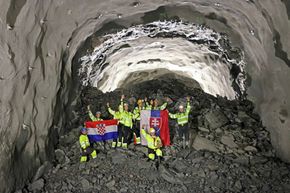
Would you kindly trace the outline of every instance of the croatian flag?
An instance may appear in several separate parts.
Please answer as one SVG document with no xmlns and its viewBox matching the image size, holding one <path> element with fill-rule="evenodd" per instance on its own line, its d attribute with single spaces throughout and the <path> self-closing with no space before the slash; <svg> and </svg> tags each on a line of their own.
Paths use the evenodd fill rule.
<svg viewBox="0 0 290 193">
<path fill-rule="evenodd" d="M 168 122 L 168 112 L 164 110 L 160 111 L 161 110 L 143 110 L 142 109 L 140 119 L 141 117 L 140 124 L 140 128 L 141 130 L 144 125 L 146 131 L 148 132 L 149 130 L 149 128 L 154 128 L 156 132 L 156 135 L 160 137 L 162 142 L 163 146 L 169 146 L 170 144 L 170 138 Z M 145 138 L 141 135 L 141 144 L 143 145 L 147 145 L 147 142 Z"/>
<path fill-rule="evenodd" d="M 85 125 L 88 130 L 88 135 L 90 142 L 96 142 L 110 140 L 118 138 L 117 120 L 106 120 L 102 121 L 98 121 L 90 122 L 86 122 Z"/>
</svg>

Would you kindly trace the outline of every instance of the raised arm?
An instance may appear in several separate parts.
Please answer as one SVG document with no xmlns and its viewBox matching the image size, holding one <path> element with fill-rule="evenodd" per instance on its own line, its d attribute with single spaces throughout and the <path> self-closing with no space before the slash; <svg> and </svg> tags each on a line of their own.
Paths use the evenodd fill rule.
<svg viewBox="0 0 290 193">
<path fill-rule="evenodd" d="M 91 111 L 89 104 L 87 107 L 90 119 L 93 121 L 97 119 L 96 118 Z"/>
<path fill-rule="evenodd" d="M 166 97 L 166 101 L 161 107 L 160 105 L 160 110 L 162 110 L 166 109 L 168 102 L 170 102 L 172 100 L 168 97 Z"/>
<path fill-rule="evenodd" d="M 176 119 L 177 118 L 177 114 L 174 114 L 169 112 L 169 114 L 168 114 L 171 119 Z"/>
<path fill-rule="evenodd" d="M 145 102 L 145 109 L 147 110 L 151 110 L 152 109 L 152 105 L 149 104 L 147 97 L 146 96 L 144 100 Z"/>
<path fill-rule="evenodd" d="M 107 104 L 108 110 L 111 115 L 115 116 L 116 112 L 110 108 L 110 104 L 108 102 Z"/>
<path fill-rule="evenodd" d="M 146 138 L 148 134 L 147 133 L 145 130 L 145 126 L 142 126 L 141 133 L 145 138 Z"/>
<path fill-rule="evenodd" d="M 160 110 L 162 110 L 166 109 L 167 105 L 167 102 L 165 102 L 161 107 L 160 105 Z"/>
<path fill-rule="evenodd" d="M 132 118 L 135 120 L 136 119 L 140 116 L 140 114 L 137 110 L 135 113 L 130 113 L 132 114 Z"/>
<path fill-rule="evenodd" d="M 188 95 L 187 100 L 186 112 L 188 115 L 191 109 L 190 102 L 190 98 Z"/>
<path fill-rule="evenodd" d="M 123 95 L 122 94 L 119 107 L 119 111 L 122 112 L 124 111 L 124 101 L 123 103 L 125 96 Z"/>
</svg>

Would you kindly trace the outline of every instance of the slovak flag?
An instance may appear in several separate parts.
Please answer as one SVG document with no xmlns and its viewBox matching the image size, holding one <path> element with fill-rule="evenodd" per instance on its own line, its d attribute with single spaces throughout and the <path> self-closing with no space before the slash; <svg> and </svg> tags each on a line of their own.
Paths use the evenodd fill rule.
<svg viewBox="0 0 290 193">
<path fill-rule="evenodd" d="M 140 119 L 141 117 L 140 124 L 140 128 L 141 130 L 144 125 L 146 131 L 149 131 L 149 128 L 154 128 L 156 132 L 156 135 L 159 136 L 162 142 L 163 146 L 169 146 L 170 144 L 170 138 L 168 122 L 168 112 L 165 110 L 143 110 L 142 109 Z M 143 145 L 147 145 L 147 142 L 145 138 L 141 136 L 141 144 Z"/>
<path fill-rule="evenodd" d="M 105 120 L 103 121 L 97 121 L 89 122 L 85 122 L 85 125 L 88 131 L 88 135 L 90 142 L 96 142 L 110 140 L 118 138 L 118 132 L 117 125 L 118 121 L 116 120 Z"/>
</svg>

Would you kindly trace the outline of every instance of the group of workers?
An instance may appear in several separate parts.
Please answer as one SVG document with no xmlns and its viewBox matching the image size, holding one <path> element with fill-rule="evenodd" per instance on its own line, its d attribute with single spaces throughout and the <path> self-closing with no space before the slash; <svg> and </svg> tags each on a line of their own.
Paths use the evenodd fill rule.
<svg viewBox="0 0 290 193">
<path fill-rule="evenodd" d="M 166 98 L 166 102 L 160 106 L 158 99 L 152 99 L 148 101 L 146 97 L 144 100 L 140 99 L 137 101 L 137 105 L 132 112 L 129 109 L 129 104 L 124 102 L 125 97 L 123 94 L 121 97 L 120 104 L 117 112 L 111 108 L 109 103 L 107 103 L 108 112 L 114 117 L 112 118 L 118 120 L 118 138 L 112 141 L 112 149 L 117 147 L 126 149 L 134 136 L 136 145 L 141 144 L 140 131 L 141 127 L 141 133 L 147 141 L 148 153 L 148 158 L 151 160 L 162 157 L 162 150 L 161 152 L 162 143 L 160 137 L 156 135 L 156 132 L 154 128 L 151 128 L 147 131 L 144 126 L 140 127 L 141 113 L 142 110 L 165 110 L 167 106 L 167 103 L 171 101 L 171 98 Z M 183 143 L 183 147 L 189 146 L 189 126 L 188 124 L 190 108 L 190 97 L 187 97 L 187 104 L 185 108 L 182 104 L 179 107 L 179 112 L 175 113 L 168 113 L 169 117 L 173 119 L 177 119 L 178 129 L 178 136 L 182 139 Z M 92 149 L 92 144 L 90 144 L 86 128 L 82 128 L 79 140 L 82 151 L 81 162 L 87 161 L 88 156 L 91 156 L 94 160 L 97 156 L 96 150 Z M 102 121 L 101 112 L 97 111 L 94 115 L 91 111 L 90 106 L 87 107 L 89 116 L 92 121 Z"/>
</svg>

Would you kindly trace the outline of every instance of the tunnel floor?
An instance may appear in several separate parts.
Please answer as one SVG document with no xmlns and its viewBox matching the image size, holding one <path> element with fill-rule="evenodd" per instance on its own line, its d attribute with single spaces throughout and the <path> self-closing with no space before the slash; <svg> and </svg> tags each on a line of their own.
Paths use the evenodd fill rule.
<svg viewBox="0 0 290 193">
<path fill-rule="evenodd" d="M 45 165 L 45 170 L 38 171 L 33 183 L 29 184 L 22 192 L 80 192 L 165 192 L 266 192 L 290 192 L 290 166 L 277 158 L 270 141 L 269 133 L 263 126 L 258 115 L 253 112 L 254 106 L 249 100 L 236 100 L 230 101 L 225 98 L 212 96 L 203 92 L 201 89 L 184 87 L 175 81 L 175 86 L 180 86 L 179 92 L 174 92 L 166 87 L 166 83 L 162 79 L 135 85 L 104 94 L 96 89 L 89 87 L 83 89 L 76 108 L 76 116 L 71 125 L 72 130 L 60 137 L 59 143 L 55 151 L 56 157 L 54 163 Z M 176 121 L 169 121 L 172 145 L 163 149 L 165 156 L 160 165 L 152 161 L 148 161 L 146 157 L 147 151 L 146 147 L 130 144 L 128 149 L 112 149 L 109 143 L 105 144 L 94 144 L 98 152 L 98 157 L 83 164 L 79 164 L 80 152 L 78 141 L 79 129 L 83 122 L 88 119 L 86 108 L 89 103 L 92 107 L 92 111 L 101 110 L 104 118 L 109 118 L 104 104 L 110 102 L 113 109 L 117 108 L 120 95 L 125 93 L 127 102 L 133 104 L 138 96 L 142 97 L 149 96 L 160 99 L 161 103 L 165 96 L 169 96 L 173 100 L 168 105 L 168 110 L 174 112 L 177 105 L 185 101 L 185 96 L 190 95 L 192 110 L 190 116 L 190 124 L 191 148 L 183 149 L 180 142 L 175 137 Z M 151 86 L 159 84 L 165 85 L 164 90 Z M 167 80 L 167 86 L 172 82 Z"/>
</svg>

